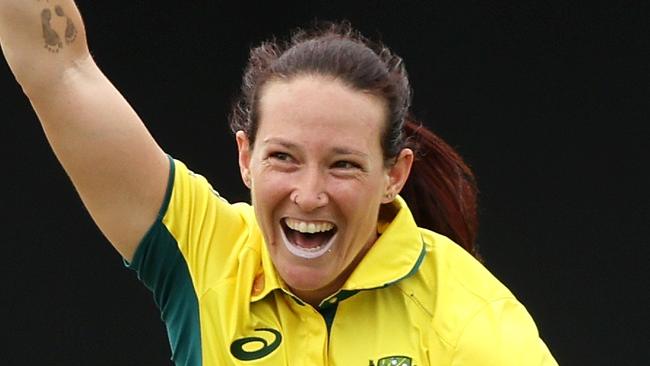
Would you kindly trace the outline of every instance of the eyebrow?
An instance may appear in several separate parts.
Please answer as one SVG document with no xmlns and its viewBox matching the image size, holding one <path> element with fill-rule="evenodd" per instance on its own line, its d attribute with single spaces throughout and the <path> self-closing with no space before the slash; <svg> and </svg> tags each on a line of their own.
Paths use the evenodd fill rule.
<svg viewBox="0 0 650 366">
<path fill-rule="evenodd" d="M 362 152 L 357 150 L 341 147 L 335 147 L 333 150 L 334 153 L 340 155 L 353 155 L 358 156 L 363 158 L 367 158 L 368 154 Z"/>
<path fill-rule="evenodd" d="M 263 144 L 278 144 L 288 149 L 293 149 L 301 151 L 301 147 L 294 143 L 285 139 L 276 137 L 270 137 L 263 140 Z M 332 152 L 338 155 L 353 155 L 361 157 L 367 159 L 369 155 L 364 152 L 346 147 L 335 146 L 332 150 Z"/>
</svg>

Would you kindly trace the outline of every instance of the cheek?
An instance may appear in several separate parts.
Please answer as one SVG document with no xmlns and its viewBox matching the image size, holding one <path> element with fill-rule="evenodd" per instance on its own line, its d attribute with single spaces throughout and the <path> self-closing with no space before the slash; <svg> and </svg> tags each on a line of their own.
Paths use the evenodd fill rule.
<svg viewBox="0 0 650 366">
<path fill-rule="evenodd" d="M 376 216 L 375 212 L 378 212 L 381 201 L 382 190 L 380 185 L 377 180 L 370 180 L 366 181 L 348 181 L 338 182 L 330 186 L 330 193 L 332 197 L 336 202 L 339 207 L 351 220 L 355 221 L 359 220 L 364 221 L 368 220 L 372 221 L 376 220 Z"/>
<path fill-rule="evenodd" d="M 338 197 L 345 197 L 350 202 L 364 201 L 368 203 L 374 202 L 383 193 L 383 188 L 382 183 L 385 179 L 378 174 L 374 174 L 371 176 L 365 176 L 361 178 L 349 179 L 332 179 L 329 185 L 329 189 L 332 194 Z"/>
<path fill-rule="evenodd" d="M 253 182 L 251 190 L 251 197 L 253 206 L 258 224 L 262 230 L 262 233 L 267 243 L 274 243 L 275 239 L 275 214 L 283 206 L 283 200 L 287 195 L 286 178 L 284 179 L 277 174 L 257 174 L 253 173 Z"/>
<path fill-rule="evenodd" d="M 290 188 L 288 182 L 292 181 L 286 175 L 278 172 L 260 170 L 258 169 L 252 173 L 252 185 L 251 194 L 254 206 L 257 205 L 268 208 L 270 206 L 274 206 L 286 196 L 290 193 Z"/>
</svg>

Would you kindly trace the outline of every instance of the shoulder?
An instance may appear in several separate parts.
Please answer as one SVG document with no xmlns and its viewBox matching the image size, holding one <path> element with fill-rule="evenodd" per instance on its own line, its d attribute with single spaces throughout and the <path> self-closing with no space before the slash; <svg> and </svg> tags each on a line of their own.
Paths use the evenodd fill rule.
<svg viewBox="0 0 650 366">
<path fill-rule="evenodd" d="M 512 293 L 474 257 L 457 244 L 444 236 L 425 229 L 419 229 L 425 246 L 426 254 L 418 272 L 409 282 L 415 292 L 419 292 L 420 301 L 428 310 L 432 316 L 432 325 L 434 330 L 451 345 L 456 344 L 462 333 L 462 329 L 477 315 L 493 304 L 502 301 L 517 301 Z"/>
<path fill-rule="evenodd" d="M 173 160 L 166 196 L 156 221 L 142 240 L 136 253 L 136 258 L 149 258 L 142 265 L 161 262 L 163 258 L 173 258 L 182 262 L 183 266 L 187 266 L 195 279 L 210 273 L 210 278 L 230 275 L 224 265 L 216 266 L 212 265 L 230 262 L 229 258 L 236 257 L 252 234 L 257 228 L 252 207 L 245 203 L 230 203 L 220 195 L 204 177 L 191 171 L 182 161 Z"/>
<path fill-rule="evenodd" d="M 424 229 L 420 230 L 427 252 L 428 261 L 426 270 L 433 272 L 439 281 L 440 290 L 458 291 L 462 288 L 462 293 L 469 302 L 483 303 L 501 299 L 514 297 L 507 287 L 498 279 L 480 262 L 462 247 L 443 235 Z"/>
<path fill-rule="evenodd" d="M 419 287 L 428 291 L 424 296 L 426 306 L 430 306 L 431 320 L 431 327 L 436 336 L 442 338 L 453 355 L 454 362 L 461 364 L 528 365 L 554 365 L 555 361 L 539 336 L 536 325 L 526 309 L 506 286 L 476 259 L 461 247 L 446 237 L 424 229 L 420 229 L 427 253 L 420 269 L 413 280 L 419 283 Z"/>
<path fill-rule="evenodd" d="M 183 225 L 193 226 L 198 225 L 202 226 L 220 223 L 227 223 L 229 227 L 233 225 L 243 228 L 250 224 L 253 214 L 252 207 L 245 203 L 231 204 L 215 190 L 205 177 L 192 171 L 182 162 L 178 160 L 173 160 L 172 169 L 166 199 L 161 210 L 161 217 L 167 226 L 171 226 L 173 222 L 179 221 Z"/>
</svg>

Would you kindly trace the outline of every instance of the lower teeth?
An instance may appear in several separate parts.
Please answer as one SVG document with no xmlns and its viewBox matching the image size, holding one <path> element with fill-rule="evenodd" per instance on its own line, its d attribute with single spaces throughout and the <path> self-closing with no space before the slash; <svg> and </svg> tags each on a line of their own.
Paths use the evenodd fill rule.
<svg viewBox="0 0 650 366">
<path fill-rule="evenodd" d="M 334 234 L 324 243 L 315 247 L 311 248 L 303 247 L 299 245 L 294 243 L 288 239 L 286 234 L 284 230 L 281 230 L 285 246 L 289 251 L 291 253 L 296 256 L 307 259 L 311 259 L 319 257 L 328 252 L 331 252 L 331 246 L 333 242 L 333 239 L 336 234 Z"/>
</svg>

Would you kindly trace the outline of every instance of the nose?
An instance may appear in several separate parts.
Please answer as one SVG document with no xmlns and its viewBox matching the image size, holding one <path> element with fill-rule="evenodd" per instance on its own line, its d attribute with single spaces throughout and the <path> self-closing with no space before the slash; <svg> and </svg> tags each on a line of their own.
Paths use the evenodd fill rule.
<svg viewBox="0 0 650 366">
<path fill-rule="evenodd" d="M 329 203 L 329 196 L 326 191 L 325 177 L 323 175 L 318 169 L 306 169 L 295 179 L 295 187 L 291 193 L 290 198 L 293 203 L 300 207 L 300 209 L 306 212 L 310 212 L 322 207 L 323 207 Z"/>
</svg>

